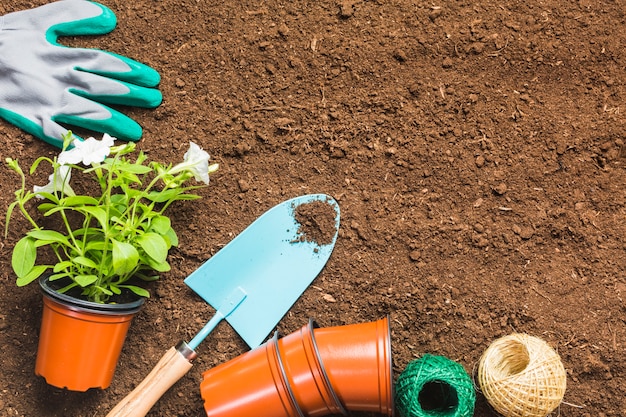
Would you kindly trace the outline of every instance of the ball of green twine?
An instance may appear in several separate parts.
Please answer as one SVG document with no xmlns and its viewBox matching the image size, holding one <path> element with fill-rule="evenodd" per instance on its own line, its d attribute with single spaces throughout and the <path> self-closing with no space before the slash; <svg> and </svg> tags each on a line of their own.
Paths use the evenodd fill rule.
<svg viewBox="0 0 626 417">
<path fill-rule="evenodd" d="M 395 390 L 395 399 L 396 409 L 400 417 L 472 417 L 474 410 L 476 396 L 472 380 L 461 365 L 445 357 L 426 354 L 421 358 L 411 361 L 397 379 Z"/>
</svg>

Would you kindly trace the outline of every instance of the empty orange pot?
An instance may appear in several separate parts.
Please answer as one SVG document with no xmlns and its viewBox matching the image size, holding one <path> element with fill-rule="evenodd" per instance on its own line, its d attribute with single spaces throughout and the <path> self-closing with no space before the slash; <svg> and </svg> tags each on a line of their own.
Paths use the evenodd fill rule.
<svg viewBox="0 0 626 417">
<path fill-rule="evenodd" d="M 388 317 L 377 321 L 352 325 L 313 329 L 314 340 L 317 346 L 322 367 L 326 372 L 332 387 L 345 408 L 352 411 L 366 411 L 393 415 L 393 397 L 391 342 L 389 322 Z"/>
<path fill-rule="evenodd" d="M 326 374 L 321 364 L 313 336 L 313 329 L 318 326 L 311 319 L 308 324 L 297 331 L 277 341 L 278 345 L 282 367 L 297 403 L 304 414 L 309 417 L 316 417 L 331 414 L 347 413 L 334 391 Z"/>
<path fill-rule="evenodd" d="M 277 342 L 277 333 L 270 341 L 229 361 L 203 373 L 203 379 L 200 388 L 207 416 L 214 417 L 248 416 L 263 417 L 304 417 L 296 403 L 280 364 Z"/>
<path fill-rule="evenodd" d="M 54 386 L 75 391 L 85 391 L 91 388 L 106 388 L 110 385 L 123 344 L 132 318 L 144 302 L 144 298 L 125 304 L 101 304 L 89 302 L 58 293 L 51 288 L 46 278 L 39 281 L 43 292 L 43 312 L 35 370 L 36 375 L 44 377 L 47 383 Z"/>
</svg>

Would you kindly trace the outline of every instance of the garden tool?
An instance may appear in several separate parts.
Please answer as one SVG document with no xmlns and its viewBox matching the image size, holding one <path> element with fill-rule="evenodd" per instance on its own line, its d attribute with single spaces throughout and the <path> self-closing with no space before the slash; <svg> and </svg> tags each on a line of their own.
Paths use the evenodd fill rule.
<svg viewBox="0 0 626 417">
<path fill-rule="evenodd" d="M 144 417 L 157 400 L 177 381 L 190 370 L 197 355 L 195 349 L 224 318 L 251 348 L 259 346 L 280 320 L 324 267 L 332 252 L 339 228 L 340 214 L 338 203 L 326 194 L 310 194 L 288 200 L 268 210 L 230 242 L 185 279 L 185 283 L 216 309 L 215 315 L 189 343 L 182 341 L 168 350 L 148 376 L 109 413 L 106 417 Z M 296 209 L 301 205 L 316 202 L 327 203 L 334 212 L 334 233 L 330 244 L 321 244 L 303 237 L 300 224 L 295 219 Z"/>
<path fill-rule="evenodd" d="M 152 68 L 126 57 L 95 49 L 66 47 L 56 42 L 59 36 L 101 35 L 112 31 L 116 25 L 116 16 L 111 10 L 101 4 L 84 0 L 62 0 L 31 9 L 10 13 L 0 17 L 0 117 L 41 139 L 61 149 L 63 143 L 62 136 L 67 132 L 66 125 L 109 134 L 122 140 L 139 140 L 143 131 L 137 122 L 106 105 L 121 105 L 153 108 L 161 103 L 162 95 L 155 87 L 160 81 L 160 75 Z"/>
</svg>

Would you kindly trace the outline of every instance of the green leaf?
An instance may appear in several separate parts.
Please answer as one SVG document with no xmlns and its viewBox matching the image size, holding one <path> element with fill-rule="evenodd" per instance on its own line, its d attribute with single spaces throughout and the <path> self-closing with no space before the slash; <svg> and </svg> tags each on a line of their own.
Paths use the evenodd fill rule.
<svg viewBox="0 0 626 417">
<path fill-rule="evenodd" d="M 66 272 L 62 273 L 58 273 L 50 275 L 48 279 L 50 280 L 48 281 L 52 281 L 67 277 L 71 277 L 71 274 Z M 76 285 L 77 284 L 73 284 L 74 288 Z M 61 292 L 60 290 L 57 291 Z"/>
<path fill-rule="evenodd" d="M 33 230 L 29 232 L 26 235 L 34 239 L 49 242 L 54 242 L 63 244 L 69 246 L 69 242 L 67 237 L 56 231 L 50 230 Z"/>
<path fill-rule="evenodd" d="M 130 290 L 134 293 L 142 297 L 146 297 L 146 298 L 150 297 L 150 293 L 146 290 L 140 287 L 135 286 L 131 285 L 120 285 L 120 287 L 126 288 Z"/>
<path fill-rule="evenodd" d="M 124 194 L 113 194 L 111 197 L 111 202 L 112 204 L 121 206 L 126 207 L 128 204 L 128 199 L 126 195 Z"/>
<path fill-rule="evenodd" d="M 9 236 L 8 235 L 9 225 L 12 213 L 15 207 L 18 203 L 17 201 L 13 201 L 8 207 L 5 219 L 5 237 Z"/>
<path fill-rule="evenodd" d="M 98 226 L 99 227 L 90 227 L 74 229 L 72 234 L 75 236 L 85 236 L 86 241 L 94 240 L 103 239 L 104 233 L 102 229 Z"/>
<path fill-rule="evenodd" d="M 161 262 L 160 263 L 155 261 L 155 260 L 150 257 L 145 257 L 143 258 L 142 259 L 143 263 L 147 265 L 153 270 L 159 272 L 167 272 L 171 270 L 171 267 L 167 261 Z"/>
<path fill-rule="evenodd" d="M 60 201 L 61 205 L 68 207 L 73 207 L 86 205 L 90 206 L 94 206 L 98 204 L 98 200 L 92 197 L 88 196 L 68 196 L 70 197 L 65 197 Z"/>
<path fill-rule="evenodd" d="M 29 173 L 30 174 L 32 175 L 37 169 L 39 165 L 42 161 L 46 161 L 50 163 L 52 165 L 53 163 L 51 159 L 44 156 L 37 158 L 33 163 L 30 168 Z"/>
<path fill-rule="evenodd" d="M 36 242 L 33 238 L 26 236 L 19 240 L 15 246 L 12 255 L 12 267 L 18 278 L 26 277 L 33 269 L 37 257 Z"/>
<path fill-rule="evenodd" d="M 72 209 L 54 204 L 54 206 L 46 211 L 44 212 L 44 216 L 50 216 L 55 213 L 62 211 L 68 210 L 72 210 Z"/>
<path fill-rule="evenodd" d="M 106 231 L 108 227 L 107 215 L 105 210 L 103 208 L 99 207 L 85 206 L 87 207 L 81 207 L 80 210 L 96 218 L 102 229 Z"/>
<path fill-rule="evenodd" d="M 47 212 L 52 209 L 54 209 L 58 206 L 57 205 L 52 203 L 45 202 L 38 205 L 40 206 L 37 207 L 39 211 L 45 215 L 48 215 Z"/>
<path fill-rule="evenodd" d="M 83 256 L 78 256 L 72 259 L 72 261 L 76 264 L 84 266 L 90 268 L 97 269 L 98 265 L 92 260 Z"/>
<path fill-rule="evenodd" d="M 53 272 L 56 273 L 60 272 L 72 267 L 74 265 L 73 264 L 70 260 L 66 260 L 57 263 L 54 265 Z"/>
<path fill-rule="evenodd" d="M 136 241 L 141 247 L 145 252 L 145 253 L 153 259 L 158 263 L 162 263 L 166 260 L 168 252 L 168 247 L 167 243 L 161 235 L 154 233 L 149 232 L 137 237 Z"/>
<path fill-rule="evenodd" d="M 24 276 L 19 277 L 16 281 L 17 286 L 24 286 L 30 283 L 40 277 L 50 266 L 48 265 L 37 265 L 30 270 L 29 273 Z"/>
<path fill-rule="evenodd" d="M 169 218 L 161 215 L 156 215 L 151 221 L 149 230 L 162 235 L 167 233 L 171 226 L 171 222 Z"/>
<path fill-rule="evenodd" d="M 97 286 L 93 288 L 109 296 L 113 295 L 113 292 L 107 288 L 101 286 Z"/>
<path fill-rule="evenodd" d="M 152 171 L 152 169 L 146 166 L 135 164 L 125 163 L 120 167 L 118 167 L 126 173 L 131 172 L 129 173 L 140 174 L 145 174 Z"/>
<path fill-rule="evenodd" d="M 40 197 L 51 201 L 56 204 L 60 203 L 59 202 L 59 199 L 54 194 L 46 192 L 37 192 L 36 195 Z"/>
<path fill-rule="evenodd" d="M 88 242 L 84 249 L 86 252 L 93 251 L 104 251 L 107 246 L 105 242 L 101 240 L 94 240 Z"/>
<path fill-rule="evenodd" d="M 165 202 L 176 199 L 178 195 L 182 192 L 180 189 L 168 189 L 163 191 L 153 191 L 148 194 L 146 198 L 152 201 L 160 203 Z"/>
<path fill-rule="evenodd" d="M 138 176 L 133 173 L 128 172 L 124 172 L 123 174 L 113 179 L 110 183 L 113 187 L 122 187 L 122 188 L 126 187 L 132 183 L 141 184 L 141 181 Z"/>
<path fill-rule="evenodd" d="M 73 277 L 73 280 L 77 283 L 83 288 L 88 286 L 92 284 L 97 281 L 98 277 L 95 275 L 77 275 Z"/>
<path fill-rule="evenodd" d="M 112 240 L 112 264 L 115 274 L 122 275 L 132 272 L 137 265 L 139 260 L 139 254 L 135 247 L 129 243 Z"/>
<path fill-rule="evenodd" d="M 201 196 L 193 194 L 185 194 L 181 193 L 181 194 L 177 196 L 174 200 L 176 201 L 191 200 L 196 200 L 201 198 Z"/>
<path fill-rule="evenodd" d="M 178 247 L 179 243 L 179 242 L 178 238 L 173 228 L 169 227 L 171 228 L 164 234 L 164 236 L 168 241 L 169 239 L 170 246 Z"/>
</svg>

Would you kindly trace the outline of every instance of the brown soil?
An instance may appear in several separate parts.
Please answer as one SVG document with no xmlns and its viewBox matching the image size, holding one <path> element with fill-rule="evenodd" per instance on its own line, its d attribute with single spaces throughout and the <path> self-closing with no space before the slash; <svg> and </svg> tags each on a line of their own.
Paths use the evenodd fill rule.
<svg viewBox="0 0 626 417">
<path fill-rule="evenodd" d="M 334 238 L 337 233 L 336 212 L 333 206 L 322 201 L 316 201 L 298 205 L 295 209 L 294 217 L 300 226 L 298 230 L 298 240 L 315 243 L 319 245 L 327 245 L 332 243 Z"/>
<path fill-rule="evenodd" d="M 626 146 L 624 141 L 626 85 L 626 17 L 623 1 L 601 1 L 427 2 L 391 1 L 146 1 L 102 0 L 118 15 L 118 28 L 108 36 L 67 40 L 68 44 L 102 48 L 145 62 L 161 72 L 164 103 L 156 109 L 122 109 L 146 128 L 139 146 L 156 160 L 177 162 L 193 139 L 222 166 L 198 202 L 177 204 L 170 213 L 182 244 L 169 255 L 173 270 L 164 276 L 131 327 L 111 388 L 75 394 L 52 388 L 33 374 L 41 310 L 40 294 L 36 286 L 16 289 L 10 266 L 10 251 L 27 226 L 17 221 L 0 243 L 0 416 L 103 416 L 146 375 L 167 348 L 194 335 L 213 311 L 183 284 L 183 279 L 270 207 L 293 196 L 322 192 L 336 197 L 341 209 L 341 227 L 334 251 L 324 270 L 277 326 L 284 335 L 301 328 L 311 316 L 322 326 L 358 323 L 390 315 L 396 376 L 414 358 L 428 352 L 456 360 L 472 373 L 481 354 L 496 337 L 523 331 L 543 338 L 559 351 L 568 373 L 568 387 L 560 416 L 626 416 L 626 303 Z M 193 369 L 155 405 L 151 416 L 202 416 L 203 411 L 199 388 L 203 371 L 243 353 L 247 348 L 228 325 L 223 322 L 200 347 Z M 26 164 L 41 155 L 54 155 L 56 150 L 2 121 L 3 157 L 11 156 Z M 17 180 L 5 167 L 0 170 L 0 207 L 8 207 Z M 46 0 L 3 0 L 0 14 L 44 4 Z M 475 416 L 494 416 L 482 396 L 478 395 Z"/>
</svg>

